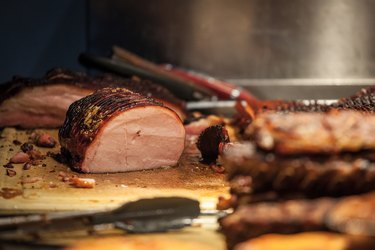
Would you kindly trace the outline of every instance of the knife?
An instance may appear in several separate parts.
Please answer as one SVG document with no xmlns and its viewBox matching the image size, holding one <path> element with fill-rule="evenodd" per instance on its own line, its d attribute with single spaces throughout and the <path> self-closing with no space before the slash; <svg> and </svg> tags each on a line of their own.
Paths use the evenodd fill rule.
<svg viewBox="0 0 375 250">
<path fill-rule="evenodd" d="M 131 52 L 117 46 L 113 46 L 113 54 L 112 58 L 122 61 L 154 73 L 165 75 L 170 77 L 175 78 L 181 79 L 187 81 L 192 84 L 196 87 L 203 88 L 212 92 L 216 96 L 220 99 L 225 100 L 229 100 L 246 101 L 251 107 L 255 108 L 259 106 L 259 100 L 248 91 L 234 84 L 219 80 L 196 72 L 190 71 L 175 67 L 169 64 L 162 66 L 163 65 L 158 65 Z"/>
<path fill-rule="evenodd" d="M 92 66 L 101 69 L 107 70 L 114 73 L 127 76 L 132 75 L 136 75 L 148 79 L 155 81 L 162 85 L 168 89 L 172 92 L 178 97 L 185 100 L 198 100 L 202 99 L 206 97 L 211 97 L 215 95 L 213 92 L 201 86 L 197 86 L 190 81 L 185 80 L 181 78 L 173 78 L 153 72 L 125 62 L 117 60 L 101 57 L 86 53 L 82 53 L 79 57 L 79 61 L 83 64 L 87 66 Z"/>
</svg>

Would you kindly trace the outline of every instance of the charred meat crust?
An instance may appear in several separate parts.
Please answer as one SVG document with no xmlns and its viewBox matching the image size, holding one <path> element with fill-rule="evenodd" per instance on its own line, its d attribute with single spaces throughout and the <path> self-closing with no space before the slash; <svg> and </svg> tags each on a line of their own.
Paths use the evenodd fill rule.
<svg viewBox="0 0 375 250">
<path fill-rule="evenodd" d="M 339 100 L 337 104 L 333 105 L 333 106 L 338 108 L 339 109 L 345 109 L 356 110 L 360 111 L 371 112 L 371 113 L 375 112 L 375 87 L 368 87 L 370 88 L 366 88 L 362 89 L 358 92 L 352 96 L 348 98 L 343 98 Z"/>
<path fill-rule="evenodd" d="M 177 98 L 167 89 L 148 80 L 140 80 L 126 79 L 108 74 L 101 76 L 92 77 L 82 73 L 74 72 L 66 69 L 56 68 L 47 72 L 44 78 L 40 79 L 36 79 L 20 77 L 15 77 L 10 81 L 0 85 L 0 104 L 7 99 L 15 95 L 26 87 L 44 86 L 54 84 L 67 84 L 86 89 L 96 90 L 107 87 L 117 87 L 126 88 L 134 92 L 136 92 L 146 96 L 151 97 L 165 101 L 175 105 L 185 111 L 185 102 Z"/>
<path fill-rule="evenodd" d="M 92 94 L 75 102 L 69 107 L 65 121 L 59 132 L 59 138 L 62 148 L 60 153 L 64 154 L 74 168 L 80 169 L 81 164 L 87 148 L 93 141 L 103 125 L 120 113 L 127 110 L 140 107 L 149 106 L 163 106 L 163 104 L 149 98 L 122 88 L 105 88 L 95 92 Z"/>
<path fill-rule="evenodd" d="M 333 108 L 333 106 L 329 105 L 320 104 L 313 100 L 312 100 L 307 103 L 306 102 L 294 101 L 264 101 L 262 107 L 261 105 L 257 111 L 257 113 L 259 113 L 269 111 L 269 110 L 274 111 L 281 113 L 298 112 L 327 112 Z"/>
<path fill-rule="evenodd" d="M 310 198 L 322 196 L 340 196 L 364 193 L 375 189 L 375 163 L 373 157 L 373 151 L 360 152 L 355 154 L 351 153 L 344 153 L 336 155 L 314 155 L 282 156 L 257 150 L 257 151 L 241 157 L 224 157 L 224 165 L 228 172 L 228 179 L 230 180 L 231 192 L 240 196 L 247 196 L 269 192 L 273 192 L 282 197 L 286 195 L 295 195 Z"/>
<path fill-rule="evenodd" d="M 330 105 L 326 104 L 321 104 L 313 100 L 306 102 L 296 101 L 292 101 L 274 100 L 261 102 L 261 105 L 256 110 L 257 113 L 266 111 L 270 110 L 282 113 L 297 112 L 327 112 L 333 110 L 354 110 L 371 113 L 375 112 L 375 87 L 369 87 L 362 89 L 354 95 L 347 98 L 342 98 L 336 103 Z"/>
<path fill-rule="evenodd" d="M 198 139 L 197 143 L 197 147 L 200 151 L 202 156 L 202 162 L 207 164 L 216 163 L 216 161 L 219 155 L 219 148 L 220 144 L 225 144 L 230 142 L 229 138 L 228 133 L 224 126 L 220 125 L 216 125 L 207 128 L 201 133 Z"/>
</svg>

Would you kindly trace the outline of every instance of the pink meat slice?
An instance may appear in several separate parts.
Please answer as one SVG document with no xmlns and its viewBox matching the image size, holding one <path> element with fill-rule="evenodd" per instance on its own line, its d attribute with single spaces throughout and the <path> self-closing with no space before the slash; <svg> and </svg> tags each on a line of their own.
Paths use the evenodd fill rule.
<svg viewBox="0 0 375 250">
<path fill-rule="evenodd" d="M 45 127 L 50 128 L 59 127 L 64 121 L 66 112 L 70 104 L 79 99 L 92 93 L 92 90 L 81 88 L 75 86 L 64 84 L 55 84 L 53 85 L 38 86 L 32 87 L 27 87 L 21 90 L 15 97 L 9 98 L 3 101 L 0 106 L 0 127 L 9 126 L 19 126 L 24 128 Z"/>
<path fill-rule="evenodd" d="M 63 152 L 70 160 L 72 167 L 80 171 L 88 173 L 104 173 L 143 170 L 176 165 L 184 149 L 185 137 L 185 129 L 179 117 L 174 111 L 151 99 L 124 89 L 105 88 L 72 104 L 67 114 L 67 118 L 59 133 L 59 137 Z"/>
<path fill-rule="evenodd" d="M 62 69 L 56 69 L 49 71 L 42 79 L 33 79 L 16 77 L 12 81 L 0 85 L 0 127 L 12 126 L 16 126 L 24 128 L 36 128 L 40 127 L 49 128 L 56 128 L 61 126 L 65 119 L 65 115 L 70 105 L 74 102 L 92 93 L 96 90 L 108 87 L 118 87 L 125 88 L 143 95 L 151 97 L 160 101 L 175 111 L 183 120 L 186 115 L 185 103 L 163 87 L 150 81 L 144 80 L 136 80 L 120 78 L 110 75 L 91 77 L 84 74 Z"/>
</svg>

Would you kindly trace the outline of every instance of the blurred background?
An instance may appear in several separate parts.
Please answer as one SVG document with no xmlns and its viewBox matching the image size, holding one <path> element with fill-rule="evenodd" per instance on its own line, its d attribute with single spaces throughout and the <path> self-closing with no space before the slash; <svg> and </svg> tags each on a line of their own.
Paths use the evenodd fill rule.
<svg viewBox="0 0 375 250">
<path fill-rule="evenodd" d="M 312 98 L 318 95 L 331 99 L 334 95 L 345 96 L 348 92 L 353 93 L 352 86 L 356 87 L 374 84 L 375 68 L 374 23 L 375 0 L 316 0 L 312 1 L 296 0 L 191 0 L 187 1 L 165 0 L 150 1 L 144 0 L 63 0 L 59 1 L 37 0 L 3 1 L 0 10 L 0 82 L 8 81 L 13 75 L 40 77 L 49 69 L 55 67 L 65 67 L 75 70 L 86 71 L 77 61 L 78 54 L 85 51 L 99 55 L 106 56 L 110 54 L 112 45 L 116 44 L 157 63 L 170 63 L 186 68 L 204 72 L 216 77 L 226 79 L 251 89 L 258 97 L 268 97 L 266 93 L 278 91 L 278 98 L 287 98 L 291 95 L 301 97 L 308 96 Z"/>
</svg>

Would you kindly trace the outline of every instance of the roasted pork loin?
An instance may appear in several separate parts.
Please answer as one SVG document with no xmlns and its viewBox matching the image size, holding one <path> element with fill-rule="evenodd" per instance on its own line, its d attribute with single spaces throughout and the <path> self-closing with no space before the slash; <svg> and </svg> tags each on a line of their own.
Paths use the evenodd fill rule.
<svg viewBox="0 0 375 250">
<path fill-rule="evenodd" d="M 184 127 L 179 117 L 175 112 L 152 99 L 122 88 L 103 88 L 86 97 L 75 102 L 70 106 L 64 123 L 59 132 L 59 138 L 62 148 L 62 152 L 70 161 L 72 167 L 80 171 L 89 173 L 120 172 L 149 169 L 176 165 L 184 149 L 185 135 Z"/>
<path fill-rule="evenodd" d="M 169 107 L 176 111 L 182 119 L 185 117 L 185 106 L 184 102 L 176 98 L 168 90 L 161 86 L 145 80 L 135 80 L 118 78 L 111 75 L 107 75 L 96 77 L 91 77 L 84 74 L 62 69 L 55 69 L 48 72 L 44 78 L 40 79 L 33 79 L 16 77 L 11 81 L 0 86 L 0 127 L 11 126 L 16 126 L 24 128 L 35 128 L 39 127 L 50 128 L 60 127 L 64 121 L 66 112 L 71 103 L 92 93 L 96 90 L 106 87 L 122 87 L 149 97 L 159 100 Z"/>
</svg>

